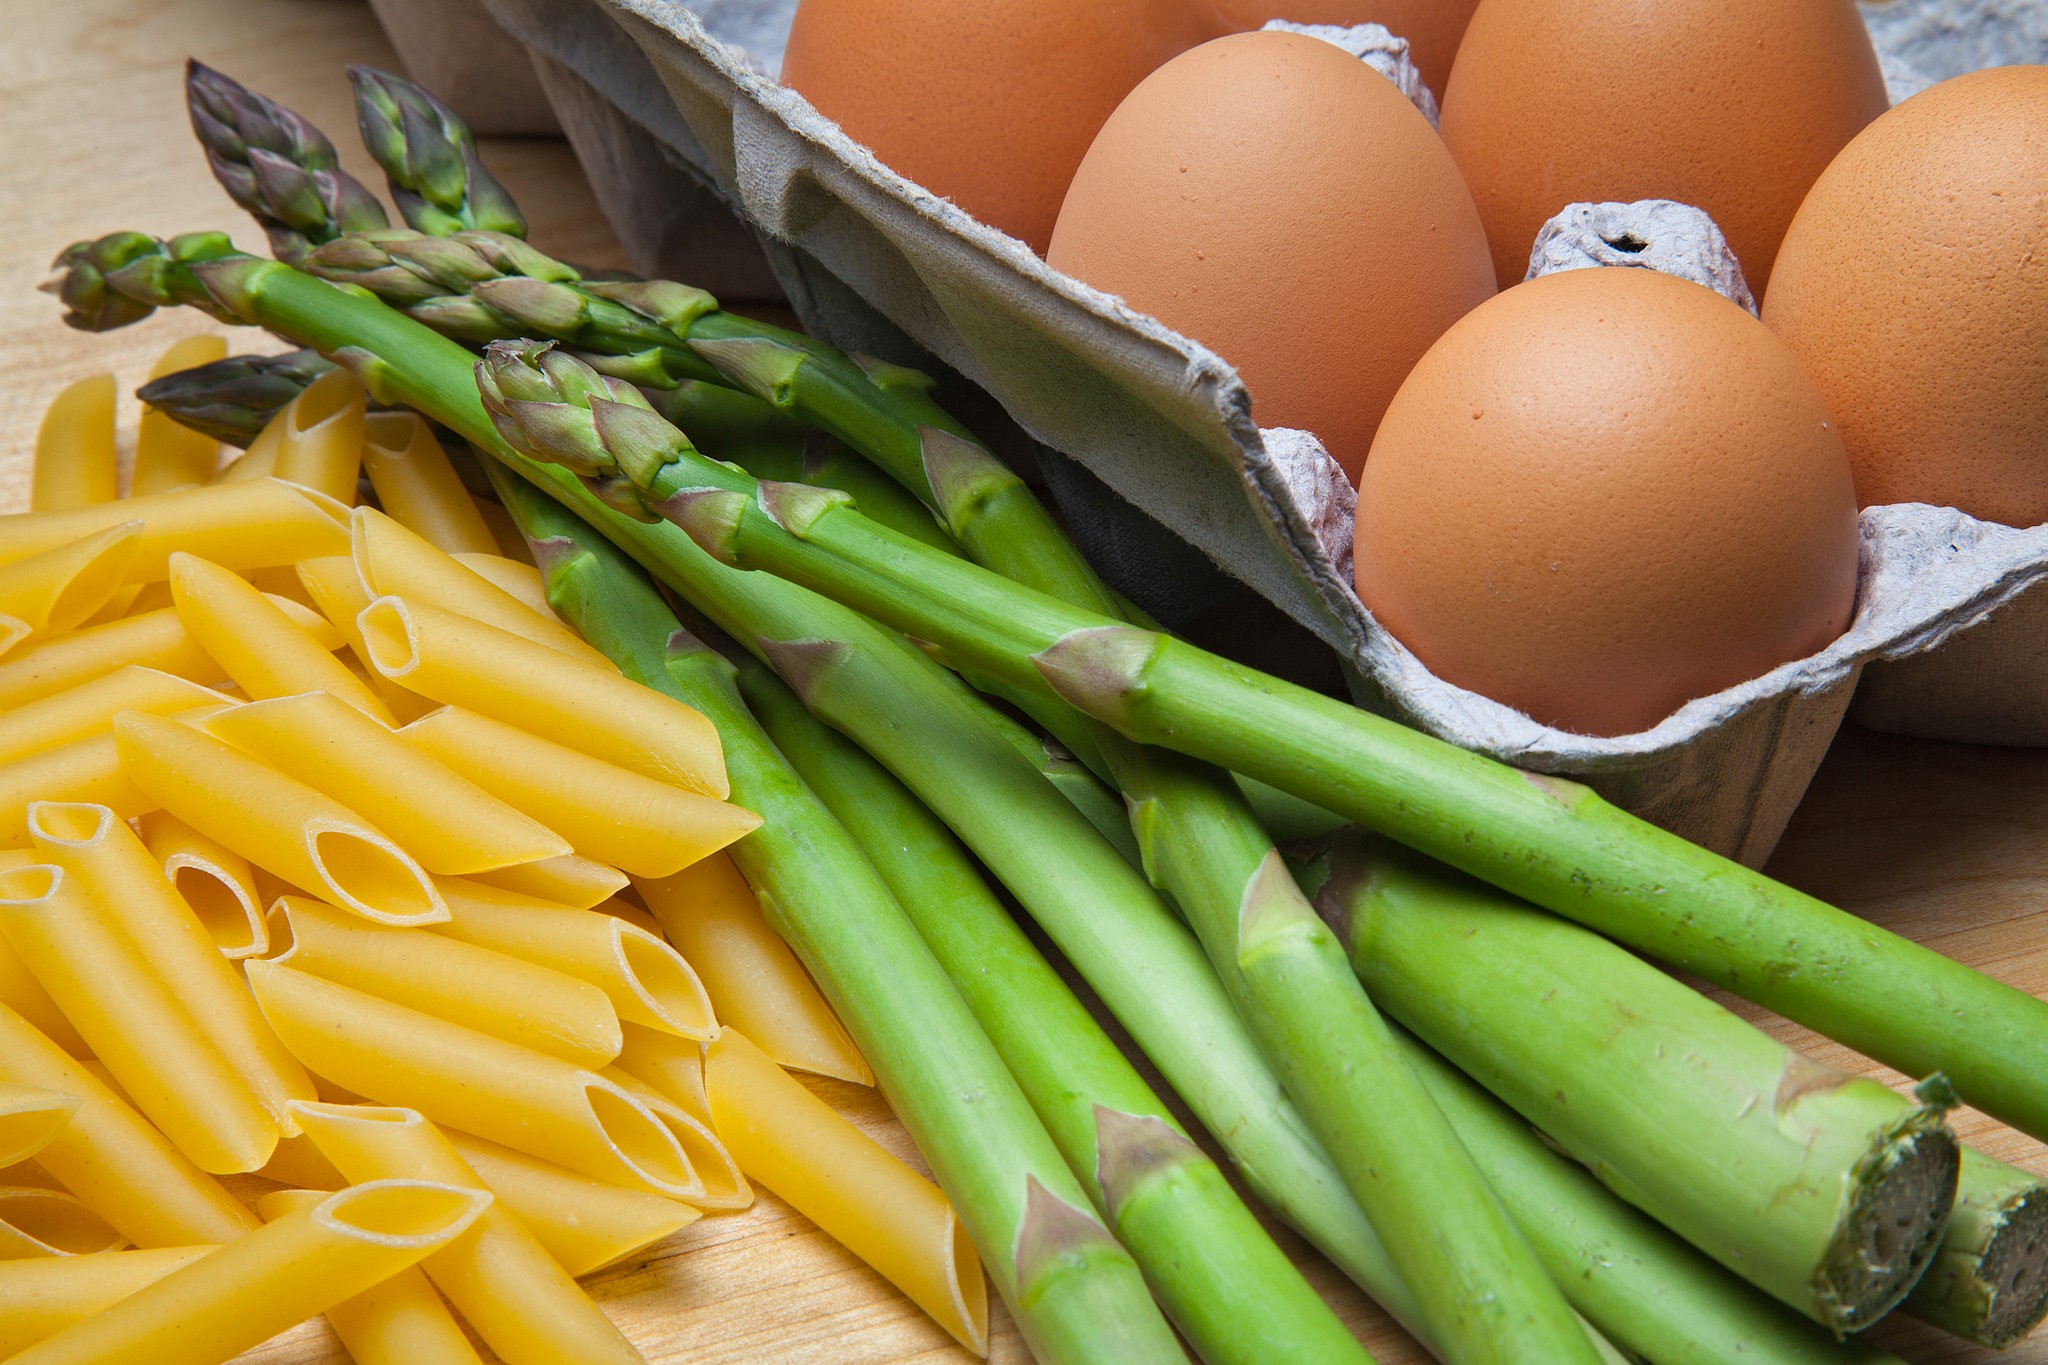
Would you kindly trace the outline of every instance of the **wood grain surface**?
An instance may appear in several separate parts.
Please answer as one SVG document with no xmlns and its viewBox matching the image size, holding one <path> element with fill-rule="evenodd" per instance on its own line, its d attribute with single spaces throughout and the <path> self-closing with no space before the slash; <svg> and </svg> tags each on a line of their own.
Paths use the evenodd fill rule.
<svg viewBox="0 0 2048 1365">
<path fill-rule="evenodd" d="M 397 64 L 366 7 L 354 0 L 0 0 L 7 63 L 0 71 L 0 212 L 0 511 L 25 506 L 29 453 L 40 408 L 62 382 L 108 368 L 131 390 L 169 340 L 215 325 L 187 311 L 98 337 L 61 327 L 55 302 L 33 291 L 56 252 L 73 240 L 127 227 L 161 234 L 224 227 L 245 247 L 262 250 L 261 236 L 212 184 L 182 113 L 179 67 L 190 54 L 304 111 L 337 138 L 345 165 L 372 185 L 382 183 L 355 143 L 342 67 L 350 61 Z M 2048 997 L 2048 751 L 2001 750 L 1913 741 L 1853 731 L 1841 735 L 1770 868 L 1780 877 L 2036 993 Z M 760 1361 L 813 1365 L 970 1360 L 872 1272 L 765 1193 L 748 1212 L 707 1218 L 636 1260 L 591 1277 L 592 1291 L 654 1365 Z M 487 139 L 483 152 L 532 217 L 535 242 L 555 254 L 602 266 L 625 264 L 564 144 Z M 1327 1266 L 1288 1239 L 1309 1274 L 1385 1365 L 1426 1361 L 1427 1355 Z M 2048 1333 L 1997 1356 L 1906 1324 L 1883 1324 L 1878 1337 L 1917 1365 L 1987 1361 L 2048 1365 Z M 1956 1117 L 1959 1134 L 1992 1154 L 2048 1176 L 2048 1148 L 1967 1110 Z M 325 1325 L 314 1321 L 245 1356 L 264 1365 L 327 1365 L 347 1358 Z M 873 1092 L 829 1082 L 818 1090 L 892 1150 L 918 1160 L 901 1128 Z M 1738 1001 L 1727 1001 L 1747 1016 L 1828 1061 L 1900 1083 L 1903 1078 Z M 991 1358 L 1007 1365 L 1029 1358 L 1000 1308 Z M 234 333 L 231 348 L 281 350 L 260 333 Z M 133 440 L 133 403 L 124 408 L 124 439 Z"/>
</svg>

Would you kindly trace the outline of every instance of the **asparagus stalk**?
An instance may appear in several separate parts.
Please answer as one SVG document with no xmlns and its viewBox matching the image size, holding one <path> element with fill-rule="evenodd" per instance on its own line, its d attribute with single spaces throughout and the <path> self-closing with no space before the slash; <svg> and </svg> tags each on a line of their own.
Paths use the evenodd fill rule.
<svg viewBox="0 0 2048 1365">
<path fill-rule="evenodd" d="M 1980 1345 L 2002 1350 L 2025 1338 L 2048 1314 L 2048 1182 L 1964 1148 L 1956 1204 L 1937 1255 L 1902 1307 L 1907 1314 Z"/>
<path fill-rule="evenodd" d="M 792 944 L 856 1039 L 885 1092 L 958 1209 L 1000 1292 L 1041 1359 L 1083 1361 L 1180 1360 L 1181 1354 L 1138 1279 L 1136 1267 L 1086 1207 L 1085 1197 L 962 1000 L 853 839 L 789 766 L 737 696 L 730 667 L 691 641 L 645 576 L 588 526 L 494 465 L 493 481 L 542 565 L 551 605 L 632 677 L 704 711 L 722 735 L 735 798 L 764 814 L 764 826 L 728 850 L 756 890 L 773 926 Z"/>
<path fill-rule="evenodd" d="M 524 237 L 527 224 L 509 193 L 481 164 L 470 128 L 454 111 L 421 86 L 360 63 L 349 67 L 361 140 L 387 177 L 392 196 L 408 226 L 436 236 L 476 228 Z"/>
<path fill-rule="evenodd" d="M 136 398 L 184 425 L 237 447 L 246 448 L 274 416 L 333 366 L 310 349 L 301 349 L 278 355 L 238 355 L 150 380 L 137 391 Z"/>
</svg>

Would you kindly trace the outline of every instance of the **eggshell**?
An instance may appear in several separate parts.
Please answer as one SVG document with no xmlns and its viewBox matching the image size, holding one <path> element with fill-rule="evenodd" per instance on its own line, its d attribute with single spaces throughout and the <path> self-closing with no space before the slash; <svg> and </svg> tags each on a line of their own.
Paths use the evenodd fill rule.
<svg viewBox="0 0 2048 1365">
<path fill-rule="evenodd" d="M 1562 272 L 1509 289 L 1459 322 L 1418 364 L 1389 409 L 1360 481 L 1355 553 L 1358 592 L 1367 609 L 1438 677 L 1507 704 L 1544 723 L 1591 736 L 1646 731 L 1684 704 L 1818 651 L 1845 630 L 1854 604 L 1858 558 L 1857 510 L 1846 455 L 1819 396 L 1786 346 L 1742 308 L 1705 287 L 1647 270 L 1610 268 Z"/>
<path fill-rule="evenodd" d="M 1763 319 L 1798 355 L 1838 420 L 1863 503 L 1923 502 L 1959 508 L 1975 517 L 2024 527 L 2048 521 L 2048 66 L 2015 66 L 1962 75 L 1918 94 L 1872 124 L 1836 158 L 1806 198 L 1786 237 L 1765 303 Z"/>
<path fill-rule="evenodd" d="M 1216 32 L 1203 0 L 801 0 L 792 22 L 780 77 L 893 169 L 1043 253 L 1068 184 L 1095 134 L 1123 97 L 1157 66 Z"/>
<path fill-rule="evenodd" d="M 1434 95 L 1442 96 L 1460 41 L 1478 0 L 1217 0 L 1218 15 L 1227 32 L 1256 30 L 1273 18 L 1301 23 L 1346 26 L 1377 22 L 1410 42 L 1410 56 Z"/>
<path fill-rule="evenodd" d="M 1523 278 L 1538 227 L 1570 202 L 1672 199 L 1706 209 L 1732 242 L 1753 291 L 1764 292 L 1781 239 L 1805 193 L 1838 150 L 1888 106 L 1880 65 L 1852 0 L 1482 0 L 1468 27 L 1442 103 L 1441 130 L 1479 203 L 1502 288 Z"/>
<path fill-rule="evenodd" d="M 1051 265 L 1110 293 L 1216 351 L 1246 379 L 1258 424 L 1312 430 L 1354 479 L 1386 405 L 1413 363 L 1455 320 L 1494 292 L 1483 227 L 1454 163 L 1426 120 L 1393 84 L 1328 42 L 1280 31 L 1222 37 L 1182 55 L 1145 79 L 1104 126 L 1069 189 L 1047 258 Z"/>
</svg>

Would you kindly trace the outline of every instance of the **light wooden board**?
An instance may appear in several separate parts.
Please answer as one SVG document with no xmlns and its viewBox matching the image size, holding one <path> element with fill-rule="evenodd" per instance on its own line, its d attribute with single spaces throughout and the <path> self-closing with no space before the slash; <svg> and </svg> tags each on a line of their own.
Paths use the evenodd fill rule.
<svg viewBox="0 0 2048 1365">
<path fill-rule="evenodd" d="M 170 339 L 214 326 L 189 312 L 97 337 L 63 329 L 55 302 L 32 291 L 51 257 L 68 242 L 123 227 L 159 233 L 226 227 L 242 245 L 261 250 L 261 236 L 212 184 L 182 114 L 179 67 L 189 54 L 295 106 L 338 138 L 345 164 L 372 185 L 380 182 L 354 142 L 342 68 L 348 61 L 395 64 L 367 9 L 353 0 L 0 0 L 9 61 L 0 76 L 0 213 L 0 510 L 23 507 L 34 422 L 58 385 L 95 369 L 112 369 L 131 390 Z M 1999 751 L 1850 733 L 1839 740 L 1771 869 L 1782 877 L 2034 992 L 2048 997 L 2048 751 Z M 813 1365 L 970 1360 L 870 1271 L 769 1195 L 744 1214 L 708 1217 L 644 1257 L 591 1278 L 593 1292 L 654 1365 L 768 1362 Z M 534 219 L 533 239 L 554 254 L 598 265 L 625 264 L 566 148 L 557 143 L 488 141 L 484 153 Z M 1315 1282 L 1385 1365 L 1427 1360 L 1418 1347 L 1316 1257 L 1284 1238 Z M 2048 1335 L 1997 1356 L 1909 1327 L 1881 1330 L 1887 1343 L 1917 1364 L 1989 1361 L 2048 1365 Z M 244 1357 L 268 1365 L 327 1365 L 347 1359 L 333 1337 L 316 1321 Z M 831 1082 L 819 1090 L 887 1146 L 916 1162 L 905 1133 L 873 1093 Z M 1992 1154 L 2048 1175 L 2048 1148 L 1966 1110 L 1957 1130 Z M 1734 1000 L 1734 1007 L 1829 1061 L 1899 1082 L 1901 1078 Z M 1008 1364 L 1028 1357 L 999 1309 L 992 1359 Z M 273 340 L 245 331 L 230 338 L 236 350 L 278 350 Z"/>
</svg>

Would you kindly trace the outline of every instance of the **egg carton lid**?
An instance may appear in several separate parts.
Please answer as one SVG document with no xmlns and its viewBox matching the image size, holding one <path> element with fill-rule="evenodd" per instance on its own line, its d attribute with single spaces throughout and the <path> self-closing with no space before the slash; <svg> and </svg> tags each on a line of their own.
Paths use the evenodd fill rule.
<svg viewBox="0 0 2048 1365">
<path fill-rule="evenodd" d="M 1102 293 L 1050 269 L 1024 245 L 893 172 L 773 77 L 796 0 L 486 0 L 504 27 L 602 93 L 614 108 L 758 232 L 790 300 L 818 336 L 910 365 L 937 358 L 992 396 L 1026 434 L 1077 462 L 1109 490 L 1094 507 L 1062 506 L 1073 519 L 1129 517 L 1124 499 L 1283 611 L 1337 653 L 1359 702 L 1476 750 L 1528 768 L 1580 777 L 1625 807 L 1708 846 L 1756 864 L 1770 852 L 1837 728 L 1866 667 L 1897 658 L 1926 659 L 1953 634 L 1991 630 L 2009 603 L 2028 597 L 2048 612 L 2048 531 L 1985 526 L 1944 508 L 1877 508 L 1864 513 L 1860 602 L 1850 632 L 1821 654 L 1689 705 L 1651 731 L 1609 739 L 1567 735 L 1433 677 L 1361 608 L 1334 527 L 1349 515 L 1344 493 L 1313 476 L 1314 438 L 1256 428 L 1242 381 L 1216 354 Z M 1924 707 L 1945 713 L 1923 728 L 1975 738 L 2048 743 L 2048 733 L 2004 733 L 1983 715 L 2021 711 L 2008 694 L 1975 717 L 1950 704 L 1987 689 L 1936 678 L 1890 709 L 1889 720 Z M 2032 631 L 2001 651 L 1992 672 L 2008 678 L 2048 678 L 2048 631 Z M 2033 654 L 2015 667 L 2012 648 Z"/>
</svg>

